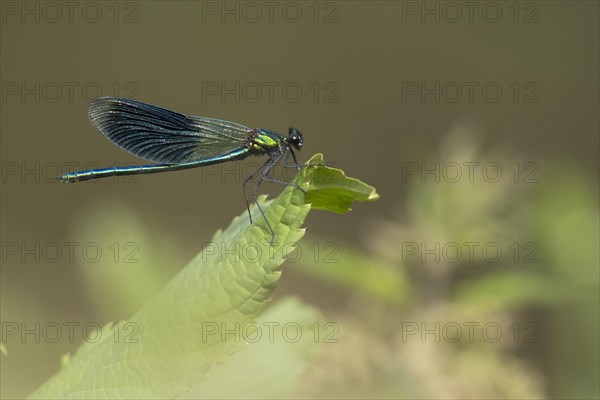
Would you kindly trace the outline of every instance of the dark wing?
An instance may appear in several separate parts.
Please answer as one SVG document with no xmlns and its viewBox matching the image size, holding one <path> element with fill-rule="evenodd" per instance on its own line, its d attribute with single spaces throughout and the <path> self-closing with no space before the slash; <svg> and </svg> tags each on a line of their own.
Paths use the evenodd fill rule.
<svg viewBox="0 0 600 400">
<path fill-rule="evenodd" d="M 92 124 L 105 136 L 120 147 L 134 155 L 153 162 L 171 164 L 177 164 L 209 158 L 224 154 L 241 147 L 252 130 L 244 126 L 226 121 L 202 117 L 188 116 L 138 101 L 123 98 L 103 97 L 92 102 L 88 113 Z"/>
</svg>

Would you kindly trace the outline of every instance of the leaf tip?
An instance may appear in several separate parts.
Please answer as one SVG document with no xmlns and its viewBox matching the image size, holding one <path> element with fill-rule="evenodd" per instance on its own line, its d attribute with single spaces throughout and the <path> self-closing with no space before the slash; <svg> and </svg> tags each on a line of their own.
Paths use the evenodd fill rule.
<svg viewBox="0 0 600 400">
<path fill-rule="evenodd" d="M 369 195 L 367 199 L 367 201 L 374 201 L 380 199 L 380 196 L 376 191 L 374 187 L 372 191 Z"/>
</svg>

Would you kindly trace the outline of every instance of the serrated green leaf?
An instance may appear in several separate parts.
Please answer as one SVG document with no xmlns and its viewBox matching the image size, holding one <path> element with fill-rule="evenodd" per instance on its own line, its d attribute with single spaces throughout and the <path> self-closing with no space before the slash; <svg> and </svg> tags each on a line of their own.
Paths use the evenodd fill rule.
<svg viewBox="0 0 600 400">
<path fill-rule="evenodd" d="M 275 233 L 274 241 L 271 247 L 271 232 L 255 205 L 251 209 L 254 223 L 250 224 L 247 212 L 234 219 L 230 227 L 214 235 L 213 242 L 203 250 L 151 300 L 127 321 L 106 324 L 92 342 L 88 341 L 77 351 L 63 369 L 29 397 L 34 398 L 86 399 L 139 398 L 177 398 L 202 382 L 211 366 L 228 360 L 230 356 L 246 346 L 242 333 L 245 325 L 255 321 L 269 299 L 280 274 L 277 269 L 304 233 L 301 226 L 310 208 L 301 187 L 310 194 L 313 190 L 326 193 L 341 192 L 338 188 L 346 188 L 344 202 L 362 199 L 360 188 L 362 184 L 337 173 L 338 179 L 333 185 L 336 189 L 327 189 L 327 183 L 319 181 L 317 172 L 329 169 L 321 166 L 312 166 L 301 169 L 294 181 L 295 185 L 289 185 L 274 201 L 264 202 L 264 196 L 259 199 L 264 213 Z M 332 209 L 331 200 L 315 202 L 322 209 Z M 311 163 L 323 162 L 321 155 L 312 158 Z M 374 189 L 367 198 L 373 199 Z"/>
<path fill-rule="evenodd" d="M 326 166 L 322 167 L 308 169 L 307 175 L 309 180 L 308 192 L 306 196 L 306 202 L 311 204 L 312 209 L 326 210 L 333 211 L 339 214 L 345 213 L 351 210 L 350 206 L 353 201 L 374 201 L 380 198 L 374 187 L 366 184 L 357 179 L 347 177 L 342 170 Z M 307 162 L 310 164 L 324 164 L 322 154 L 316 154 Z"/>
</svg>

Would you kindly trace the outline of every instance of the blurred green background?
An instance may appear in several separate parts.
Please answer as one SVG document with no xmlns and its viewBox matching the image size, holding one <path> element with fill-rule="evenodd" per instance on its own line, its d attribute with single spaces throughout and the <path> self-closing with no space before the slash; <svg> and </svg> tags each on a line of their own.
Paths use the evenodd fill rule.
<svg viewBox="0 0 600 400">
<path fill-rule="evenodd" d="M 2 1 L 1 37 L 1 295 L 2 345 L 7 355 L 0 355 L 1 397 L 18 399 L 32 392 L 59 369 L 61 355 L 74 352 L 81 343 L 81 327 L 127 318 L 161 287 L 221 229 L 245 209 L 240 184 L 258 160 L 207 169 L 71 185 L 54 184 L 52 177 L 74 169 L 140 162 L 106 140 L 88 123 L 88 102 L 100 95 L 124 95 L 185 113 L 215 117 L 285 132 L 291 124 L 305 132 L 304 160 L 317 151 L 351 175 L 375 186 L 382 199 L 374 203 L 358 204 L 350 215 L 311 212 L 297 262 L 287 263 L 272 302 L 276 305 L 290 296 L 337 326 L 337 343 L 319 343 L 320 348 L 275 395 L 303 397 L 536 398 L 598 398 L 598 336 L 599 4 L 585 1 L 483 2 L 471 9 L 461 3 L 360 1 L 255 3 L 182 1 L 78 2 L 70 8 L 61 3 Z M 78 322 L 73 340 L 68 337 L 64 324 Z M 64 328 L 63 334 L 53 342 L 53 323 Z M 22 336 L 22 327 L 41 333 Z M 273 196 L 282 188 L 264 186 Z M 463 336 L 455 341 L 458 325 Z M 279 368 L 289 367 L 282 357 Z"/>
</svg>

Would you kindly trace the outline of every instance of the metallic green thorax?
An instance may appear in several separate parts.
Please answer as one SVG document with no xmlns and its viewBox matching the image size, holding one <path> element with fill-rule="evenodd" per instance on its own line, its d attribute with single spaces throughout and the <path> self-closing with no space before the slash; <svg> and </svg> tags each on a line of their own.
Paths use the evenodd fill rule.
<svg viewBox="0 0 600 400">
<path fill-rule="evenodd" d="M 259 129 L 254 129 L 247 141 L 246 145 L 252 154 L 270 154 L 271 152 L 279 150 L 283 146 L 289 146 L 287 138 L 269 130 L 261 128 Z"/>
</svg>

